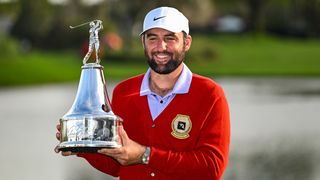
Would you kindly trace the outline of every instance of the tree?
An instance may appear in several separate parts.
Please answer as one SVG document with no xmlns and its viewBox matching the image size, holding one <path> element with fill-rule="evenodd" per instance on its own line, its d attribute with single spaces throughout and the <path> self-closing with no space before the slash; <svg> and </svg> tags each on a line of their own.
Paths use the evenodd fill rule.
<svg viewBox="0 0 320 180">
<path fill-rule="evenodd" d="M 108 5 L 111 6 L 109 14 L 111 18 L 118 28 L 119 32 L 125 40 L 126 47 L 130 49 L 132 39 L 138 35 L 142 29 L 143 19 L 147 12 L 152 9 L 156 7 L 163 6 L 169 6 L 174 7 L 180 10 L 189 18 L 191 26 L 194 27 L 191 25 L 199 26 L 203 25 L 204 27 L 208 22 L 213 12 L 212 4 L 210 0 L 192 1 L 194 0 L 166 0 L 156 1 L 134 0 L 136 1 L 128 0 L 119 0 L 115 1 L 111 1 Z"/>
<path fill-rule="evenodd" d="M 46 35 L 46 33 L 50 27 L 51 23 L 52 18 L 53 19 L 52 15 L 52 11 L 51 7 L 47 1 L 39 0 L 30 1 L 28 0 L 20 0 L 16 3 L 20 6 L 20 10 L 18 13 L 17 19 L 14 24 L 11 30 L 11 34 L 19 39 L 23 39 L 29 41 L 33 44 L 37 44 L 36 45 L 41 43 L 41 39 Z"/>
</svg>

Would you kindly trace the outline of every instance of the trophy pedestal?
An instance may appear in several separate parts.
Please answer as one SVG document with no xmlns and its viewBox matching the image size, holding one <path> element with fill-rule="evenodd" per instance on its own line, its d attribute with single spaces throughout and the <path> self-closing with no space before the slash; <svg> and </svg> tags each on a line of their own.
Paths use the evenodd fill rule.
<svg viewBox="0 0 320 180">
<path fill-rule="evenodd" d="M 69 151 L 73 153 L 97 153 L 99 149 L 103 149 L 100 147 L 101 148 L 95 147 L 70 147 L 68 148 L 60 148 L 60 151 L 64 152 L 68 152 Z"/>
<path fill-rule="evenodd" d="M 69 151 L 75 153 L 96 153 L 99 149 L 106 148 L 111 148 L 109 149 L 121 147 L 120 145 L 115 142 L 105 142 L 101 141 L 101 143 L 98 141 L 78 141 L 73 143 L 67 142 L 69 143 L 64 143 L 60 144 L 58 148 L 59 148 L 60 151 L 65 152 Z"/>
<path fill-rule="evenodd" d="M 121 147 L 117 129 L 120 124 L 120 121 L 117 116 L 110 114 L 98 117 L 91 115 L 88 117 L 84 117 L 80 118 L 73 115 L 65 116 L 60 120 L 61 130 L 61 143 L 56 147 L 60 151 L 83 152 L 97 152 L 97 150 L 104 148 L 116 148 Z"/>
</svg>

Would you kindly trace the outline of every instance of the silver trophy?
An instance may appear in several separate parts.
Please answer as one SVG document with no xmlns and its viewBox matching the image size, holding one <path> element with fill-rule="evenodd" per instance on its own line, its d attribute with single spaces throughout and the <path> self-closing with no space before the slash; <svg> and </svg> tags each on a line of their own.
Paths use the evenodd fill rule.
<svg viewBox="0 0 320 180">
<path fill-rule="evenodd" d="M 98 20 L 93 21 L 76 26 L 70 26 L 70 28 L 74 28 L 82 26 L 86 24 L 90 24 L 89 34 L 90 34 L 89 48 L 88 52 L 84 58 L 78 90 L 73 104 L 69 111 L 60 119 L 61 133 L 60 144 L 56 147 L 56 151 L 87 152 L 95 152 L 99 149 L 104 148 L 116 148 L 122 146 L 118 134 L 118 128 L 121 122 L 120 118 L 113 113 L 110 104 L 103 72 L 103 67 L 100 63 L 100 60 L 98 56 L 99 50 L 99 42 L 98 33 L 102 28 L 102 21 Z M 93 47 L 95 49 L 96 55 L 95 63 L 87 63 L 93 51 Z"/>
</svg>

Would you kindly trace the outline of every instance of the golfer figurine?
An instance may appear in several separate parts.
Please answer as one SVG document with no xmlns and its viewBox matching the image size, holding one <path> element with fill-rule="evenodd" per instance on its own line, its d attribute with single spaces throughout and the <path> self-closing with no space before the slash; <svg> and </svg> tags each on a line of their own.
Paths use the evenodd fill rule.
<svg viewBox="0 0 320 180">
<path fill-rule="evenodd" d="M 99 48 L 100 44 L 99 43 L 99 39 L 98 34 L 101 29 L 103 29 L 102 21 L 100 20 L 94 20 L 89 23 L 90 28 L 89 33 L 90 34 L 89 39 L 89 46 L 88 51 L 86 55 L 83 59 L 83 64 L 87 64 L 86 63 L 90 57 L 93 51 L 93 47 L 95 50 L 96 59 L 95 63 L 99 64 L 101 60 L 100 60 L 98 55 L 99 53 Z"/>
</svg>

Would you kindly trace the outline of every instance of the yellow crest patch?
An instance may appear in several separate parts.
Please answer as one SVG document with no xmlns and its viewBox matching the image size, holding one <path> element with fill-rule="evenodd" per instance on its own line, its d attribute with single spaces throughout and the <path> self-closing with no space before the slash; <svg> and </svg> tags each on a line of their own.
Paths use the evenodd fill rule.
<svg viewBox="0 0 320 180">
<path fill-rule="evenodd" d="M 178 114 L 177 115 L 173 120 L 171 124 L 172 130 L 171 134 L 176 138 L 181 139 L 185 139 L 189 137 L 189 133 L 192 127 L 192 123 L 189 116 L 188 115 L 184 115 Z"/>
</svg>

